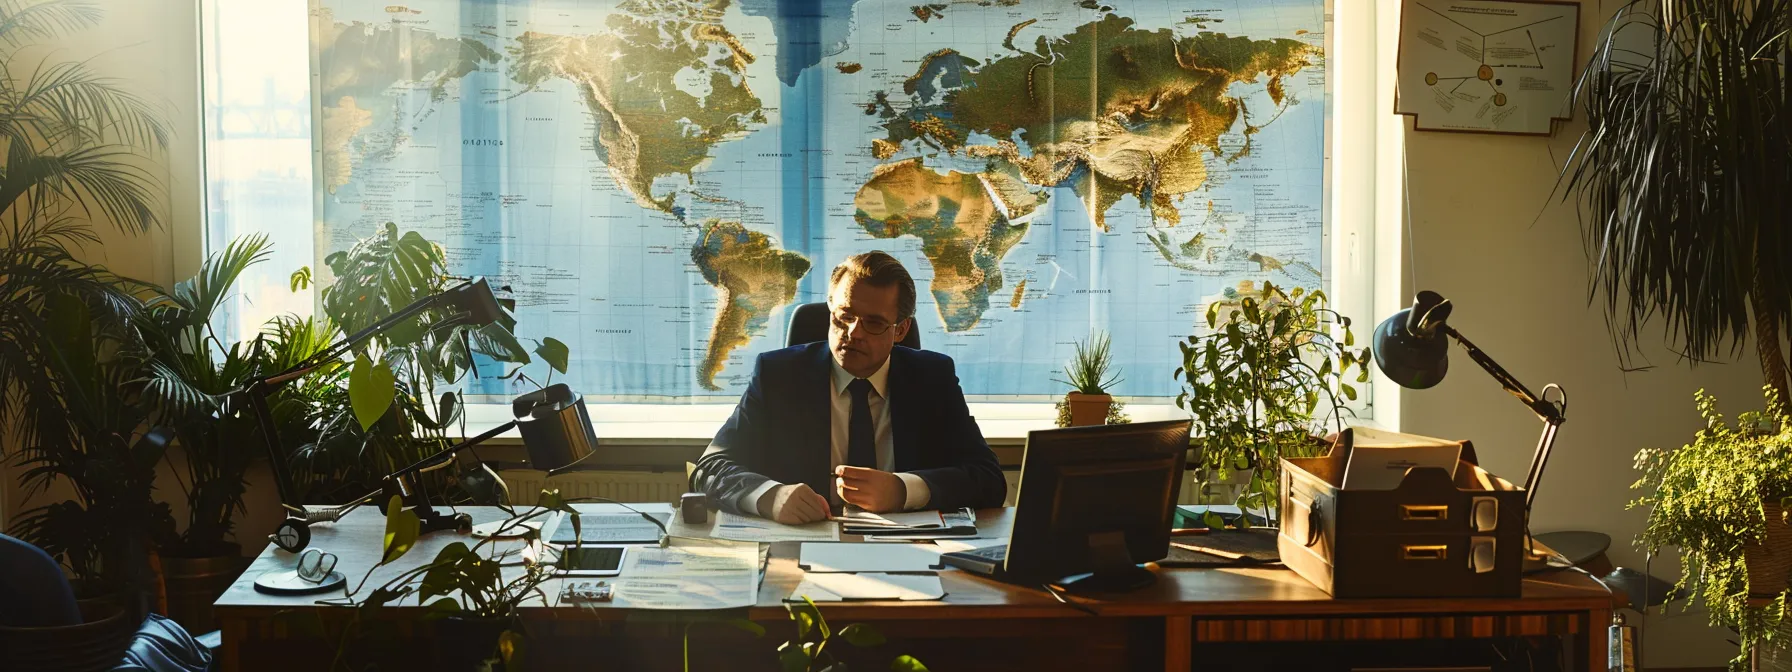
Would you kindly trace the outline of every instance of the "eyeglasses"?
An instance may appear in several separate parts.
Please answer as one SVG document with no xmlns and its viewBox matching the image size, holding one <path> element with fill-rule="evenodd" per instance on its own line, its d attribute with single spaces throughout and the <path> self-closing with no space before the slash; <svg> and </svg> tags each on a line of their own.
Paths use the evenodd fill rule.
<svg viewBox="0 0 1792 672">
<path fill-rule="evenodd" d="M 870 320 L 853 315 L 844 314 L 830 310 L 830 315 L 833 326 L 842 331 L 849 331 L 857 324 L 863 331 L 871 335 L 882 335 L 890 331 L 896 324 L 884 322 L 880 319 Z"/>
<path fill-rule="evenodd" d="M 296 569 L 297 576 L 301 579 L 316 584 L 321 584 L 330 577 L 336 566 L 338 559 L 335 554 L 321 551 L 315 548 L 310 548 L 300 554 Z"/>
</svg>

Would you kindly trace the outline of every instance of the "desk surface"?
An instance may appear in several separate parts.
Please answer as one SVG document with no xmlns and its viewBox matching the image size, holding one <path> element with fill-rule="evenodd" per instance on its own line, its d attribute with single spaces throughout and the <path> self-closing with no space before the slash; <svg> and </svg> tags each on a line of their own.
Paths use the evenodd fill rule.
<svg viewBox="0 0 1792 672">
<path fill-rule="evenodd" d="M 1131 593 L 1071 598 L 1105 616 L 1212 617 L 1311 616 L 1372 613 L 1417 615 L 1472 612 L 1479 614 L 1567 612 L 1610 609 L 1612 597 L 1607 589 L 1583 573 L 1562 571 L 1526 578 L 1521 598 L 1337 600 L 1288 569 L 1215 568 L 1211 569 L 1164 569 L 1153 587 Z M 1024 618 L 1085 617 L 1084 613 L 1061 604 L 1038 588 L 1013 585 L 952 569 L 941 573 L 947 597 L 935 602 L 854 602 L 821 605 L 830 616 L 887 620 L 951 618 Z M 351 589 L 378 559 L 385 516 L 371 507 L 363 507 L 336 523 L 313 526 L 311 546 L 334 553 Z M 312 604 L 319 598 L 341 598 L 340 592 L 311 596 L 274 596 L 254 591 L 254 579 L 265 571 L 292 568 L 296 556 L 269 546 L 215 604 L 219 617 L 246 617 Z M 798 543 L 773 543 L 758 602 L 749 615 L 756 619 L 785 619 L 783 603 L 805 574 L 797 565 Z M 359 596 L 435 556 L 441 548 L 456 541 L 475 543 L 470 536 L 441 531 L 421 538 L 407 556 L 391 566 L 376 569 Z M 632 610 L 609 605 L 563 610 L 537 601 L 523 608 L 537 618 L 605 620 L 625 618 Z M 989 538 L 1005 537 L 1011 524 L 1011 508 L 979 511 L 978 528 Z M 502 519 L 504 513 L 493 507 L 461 507 L 476 523 Z M 681 536 L 707 536 L 709 525 L 689 526 L 675 522 L 671 532 Z M 552 601 L 559 595 L 558 580 L 542 587 Z M 670 511 L 670 507 L 662 504 L 638 506 L 647 511 Z M 413 599 L 397 606 L 416 606 Z M 590 507 L 605 513 L 604 505 Z"/>
</svg>

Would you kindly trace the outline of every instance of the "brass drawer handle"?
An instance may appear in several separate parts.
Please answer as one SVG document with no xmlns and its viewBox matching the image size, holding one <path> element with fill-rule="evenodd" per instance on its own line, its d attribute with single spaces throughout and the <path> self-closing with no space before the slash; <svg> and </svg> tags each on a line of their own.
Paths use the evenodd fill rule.
<svg viewBox="0 0 1792 672">
<path fill-rule="evenodd" d="M 1447 519 L 1449 507 L 1445 505 L 1401 505 L 1401 520 L 1410 520 L 1442 521 Z"/>
<path fill-rule="evenodd" d="M 1447 545 L 1409 545 L 1403 547 L 1403 555 L 1405 560 L 1442 560 L 1447 558 Z"/>
</svg>

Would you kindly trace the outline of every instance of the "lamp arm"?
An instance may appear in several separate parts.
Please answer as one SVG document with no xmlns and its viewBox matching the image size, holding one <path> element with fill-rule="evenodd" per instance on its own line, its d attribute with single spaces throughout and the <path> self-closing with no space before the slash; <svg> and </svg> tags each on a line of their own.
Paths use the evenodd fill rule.
<svg viewBox="0 0 1792 672">
<path fill-rule="evenodd" d="M 1495 379 L 1503 388 L 1521 401 L 1542 419 L 1558 425 L 1565 421 L 1564 410 L 1555 403 L 1539 397 L 1515 377 L 1453 328 L 1443 324 L 1442 330 L 1461 345 L 1472 359 Z"/>
<path fill-rule="evenodd" d="M 516 427 L 517 423 L 513 420 L 494 427 L 482 433 L 391 473 L 387 478 L 399 478 L 422 470 L 447 457 L 451 456 L 460 451 L 480 444 Z"/>
<path fill-rule="evenodd" d="M 1453 328 L 1443 324 L 1442 329 L 1465 349 L 1471 358 L 1501 384 L 1504 389 L 1522 401 L 1543 421 L 1544 425 L 1532 457 L 1524 484 L 1527 519 L 1560 426 L 1565 422 L 1566 395 L 1559 386 L 1552 384 L 1544 388 L 1546 396 L 1538 396 L 1515 377 Z M 1552 389 L 1557 391 L 1560 401 L 1551 401 L 1546 395 Z"/>
</svg>

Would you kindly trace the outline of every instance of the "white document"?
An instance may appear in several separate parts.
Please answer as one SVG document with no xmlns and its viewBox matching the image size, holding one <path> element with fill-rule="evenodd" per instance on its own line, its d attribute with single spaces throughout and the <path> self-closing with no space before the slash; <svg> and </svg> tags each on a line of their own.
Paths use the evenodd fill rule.
<svg viewBox="0 0 1792 672">
<path fill-rule="evenodd" d="M 802 543 L 798 566 L 811 573 L 846 572 L 908 572 L 931 571 L 941 569 L 939 553 L 932 544 L 909 544 L 815 543 Z"/>
<path fill-rule="evenodd" d="M 834 602 L 848 600 L 938 600 L 945 596 L 945 591 L 938 575 L 933 573 L 892 574 L 888 573 L 820 573 L 807 575 L 785 601 L 801 602 L 804 597 L 816 602 Z"/>
<path fill-rule="evenodd" d="M 1435 438 L 1362 427 L 1352 427 L 1352 444 L 1341 488 L 1360 490 L 1387 490 L 1397 488 L 1408 470 L 1417 467 L 1440 467 L 1453 478 L 1461 453 L 1461 444 Z"/>
<path fill-rule="evenodd" d="M 669 539 L 666 549 L 655 546 L 630 547 L 621 577 L 617 582 L 617 603 L 621 606 L 646 609 L 689 610 L 723 609 L 749 607 L 757 603 L 762 554 L 759 544 L 712 539 L 676 537 Z"/>
<path fill-rule="evenodd" d="M 856 507 L 848 506 L 842 515 L 831 519 L 849 526 L 867 526 L 916 529 L 945 527 L 944 516 L 938 511 L 922 511 L 878 514 L 862 510 Z"/>
<path fill-rule="evenodd" d="M 755 542 L 800 541 L 839 541 L 839 526 L 831 521 L 822 521 L 799 526 L 787 525 L 761 518 L 741 516 L 717 511 L 716 519 L 710 534 L 711 538 Z"/>
</svg>

